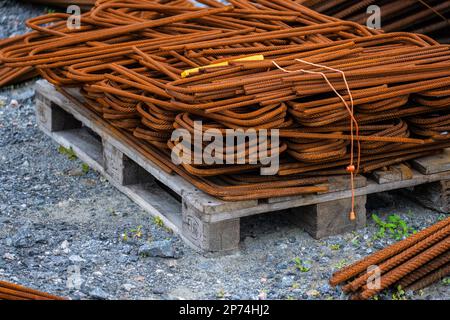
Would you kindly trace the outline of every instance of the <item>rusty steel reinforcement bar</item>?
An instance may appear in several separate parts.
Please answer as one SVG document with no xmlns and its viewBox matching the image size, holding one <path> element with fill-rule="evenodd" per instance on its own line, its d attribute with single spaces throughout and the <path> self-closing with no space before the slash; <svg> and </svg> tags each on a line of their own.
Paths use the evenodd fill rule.
<svg viewBox="0 0 450 320">
<path fill-rule="evenodd" d="M 334 273 L 330 281 L 331 285 L 335 286 L 344 282 L 366 271 L 369 266 L 378 265 L 382 262 L 404 251 L 427 238 L 433 235 L 444 228 L 450 226 L 450 218 L 448 218 L 419 232 L 382 250 L 378 251 L 371 255 L 345 268 Z"/>
<path fill-rule="evenodd" d="M 50 294 L 29 288 L 19 285 L 0 280 L 0 299 L 13 300 L 67 300 L 64 298 L 60 297 Z"/>
<path fill-rule="evenodd" d="M 409 260 L 400 266 L 382 276 L 381 279 L 381 284 L 379 288 L 374 288 L 370 289 L 366 287 L 368 286 L 363 287 L 363 290 L 360 295 L 362 299 L 368 299 L 372 297 L 377 293 L 387 288 L 391 285 L 394 284 L 402 278 L 415 270 L 432 259 L 444 253 L 450 249 L 450 236 L 440 242 L 434 245 L 430 248 L 419 254 L 415 257 Z"/>
<path fill-rule="evenodd" d="M 415 282 L 434 272 L 437 269 L 449 263 L 450 261 L 450 252 L 447 252 L 442 255 L 424 265 L 412 273 L 405 277 L 397 284 L 403 288 L 407 288 Z"/>
<path fill-rule="evenodd" d="M 381 272 L 385 273 L 395 268 L 405 262 L 414 257 L 428 248 L 432 245 L 440 241 L 449 237 L 450 233 L 450 225 L 445 227 L 421 241 L 389 259 L 379 264 L 378 266 Z M 347 285 L 343 287 L 343 292 L 356 291 L 360 288 L 365 285 L 370 275 L 366 274 L 357 278 L 351 282 Z"/>
<path fill-rule="evenodd" d="M 444 266 L 426 276 L 409 286 L 405 288 L 408 291 L 417 291 L 429 286 L 430 285 L 450 275 L 450 264 L 448 264 Z"/>
<path fill-rule="evenodd" d="M 381 27 L 385 32 L 402 31 L 408 31 L 431 34 L 440 38 L 450 26 L 450 1 L 434 0 L 413 0 L 409 1 L 399 0 L 367 0 L 363 1 L 341 0 L 306 0 L 297 2 L 319 12 L 333 16 L 337 18 L 353 21 L 365 25 L 373 15 L 375 11 L 367 12 L 369 6 L 377 5 L 380 9 Z"/>
<path fill-rule="evenodd" d="M 32 32 L 0 41 L 0 87 L 22 81 L 39 74 L 69 98 L 65 88 L 77 87 L 85 100 L 75 102 L 99 115 L 164 171 L 177 174 L 208 194 L 227 201 L 250 200 L 323 192 L 328 191 L 326 182 L 329 175 L 347 174 L 352 180 L 357 173 L 369 173 L 377 169 L 435 153 L 449 146 L 450 108 L 450 47 L 439 43 L 424 35 L 402 32 L 386 33 L 316 12 L 305 6 L 308 1 L 278 0 L 240 0 L 224 5 L 214 0 L 201 1 L 205 6 L 200 9 L 187 0 L 110 0 L 96 2 L 92 9 L 80 15 L 80 28 L 71 29 L 67 25 L 68 13 L 54 13 L 27 20 Z M 224 135 L 229 129 L 262 131 L 279 130 L 279 146 L 272 145 L 272 139 L 254 144 L 245 143 L 243 153 L 238 145 L 217 153 L 231 155 L 236 164 L 183 163 L 177 166 L 171 162 L 171 153 L 178 143 L 170 139 L 174 130 L 183 129 L 193 134 L 196 121 L 204 123 L 202 133 L 212 128 Z M 250 158 L 259 154 L 259 147 L 268 147 L 268 155 L 278 149 L 281 169 L 275 177 L 263 177 L 256 183 L 251 182 L 265 165 L 262 161 L 252 162 Z M 345 10 L 346 14 L 358 13 L 360 5 Z M 237 182 L 235 176 L 240 174 L 247 178 Z M 192 157 L 201 154 L 194 150 Z"/>
<path fill-rule="evenodd" d="M 351 299 L 369 299 L 381 291 L 392 287 L 410 290 L 418 290 L 435 282 L 449 274 L 450 244 L 450 217 L 424 230 L 367 257 L 335 273 L 330 281 L 333 286 L 349 281 L 342 289 L 348 293 L 352 292 Z M 378 281 L 373 282 L 375 276 Z"/>
</svg>

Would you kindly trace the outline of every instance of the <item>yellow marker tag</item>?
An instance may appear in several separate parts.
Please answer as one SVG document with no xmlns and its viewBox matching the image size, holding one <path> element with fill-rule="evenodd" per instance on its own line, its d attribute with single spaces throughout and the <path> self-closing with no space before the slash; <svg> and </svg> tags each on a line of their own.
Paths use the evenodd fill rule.
<svg viewBox="0 0 450 320">
<path fill-rule="evenodd" d="M 191 73 L 195 73 L 200 71 L 202 69 L 211 68 L 215 67 L 228 66 L 230 61 L 260 61 L 264 60 L 264 56 L 262 55 L 254 55 L 256 56 L 251 56 L 233 60 L 227 61 L 222 62 L 205 66 L 190 69 L 186 70 L 181 73 L 181 77 L 184 78 L 188 77 Z"/>
</svg>

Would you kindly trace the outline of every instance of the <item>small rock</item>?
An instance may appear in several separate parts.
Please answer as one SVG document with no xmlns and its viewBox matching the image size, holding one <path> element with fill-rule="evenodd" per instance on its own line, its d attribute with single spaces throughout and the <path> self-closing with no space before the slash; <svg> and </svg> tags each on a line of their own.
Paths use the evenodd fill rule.
<svg viewBox="0 0 450 320">
<path fill-rule="evenodd" d="M 109 296 L 105 291 L 100 288 L 96 288 L 89 292 L 89 296 L 94 299 L 101 300 L 107 300 Z"/>
<path fill-rule="evenodd" d="M 165 290 L 163 288 L 159 287 L 156 287 L 152 289 L 152 293 L 158 295 L 160 295 L 165 294 Z"/>
<path fill-rule="evenodd" d="M 12 240 L 12 244 L 14 247 L 21 248 L 30 248 L 36 243 L 36 239 L 34 237 L 34 233 L 32 230 L 33 226 L 31 222 L 26 222 L 23 226 L 19 228 L 15 235 L 11 238 Z"/>
<path fill-rule="evenodd" d="M 4 259 L 9 260 L 15 260 L 15 255 L 10 253 L 5 253 L 3 256 Z"/>
<path fill-rule="evenodd" d="M 103 232 L 101 232 L 98 237 L 99 237 L 99 240 L 104 241 L 108 240 L 108 235 Z"/>
<path fill-rule="evenodd" d="M 292 278 L 293 277 L 289 277 L 285 276 L 283 278 L 282 276 L 281 282 L 281 286 L 285 288 L 288 288 L 292 286 L 294 282 Z"/>
<path fill-rule="evenodd" d="M 314 289 L 307 291 L 307 295 L 311 297 L 316 297 L 320 296 L 320 292 L 317 290 Z"/>
<path fill-rule="evenodd" d="M 261 300 L 267 300 L 267 293 L 265 291 L 261 291 L 258 296 L 258 299 Z"/>
<path fill-rule="evenodd" d="M 78 168 L 72 168 L 74 169 L 70 169 L 67 173 L 67 175 L 72 176 L 81 176 L 85 175 L 85 174 L 82 169 Z"/>
<path fill-rule="evenodd" d="M 86 260 L 82 258 L 78 255 L 71 255 L 69 258 L 69 260 L 75 263 L 80 262 L 85 262 Z"/>
<path fill-rule="evenodd" d="M 139 259 L 139 257 L 135 255 L 131 256 L 130 256 L 128 260 L 130 261 L 128 262 L 137 262 Z"/>
<path fill-rule="evenodd" d="M 198 299 L 198 297 L 196 293 L 194 292 L 189 288 L 181 286 L 174 289 L 170 292 L 168 294 L 170 299 L 185 300 L 194 300 Z"/>
<path fill-rule="evenodd" d="M 130 254 L 132 252 L 133 248 L 131 245 L 125 244 L 124 244 L 122 248 L 122 252 L 125 254 Z"/>
<path fill-rule="evenodd" d="M 145 279 L 145 277 L 143 276 L 137 276 L 133 279 L 138 282 L 143 282 Z"/>
<path fill-rule="evenodd" d="M 279 263 L 274 267 L 278 270 L 284 270 L 288 268 L 288 264 L 286 262 L 283 262 Z"/>
<path fill-rule="evenodd" d="M 322 293 L 323 294 L 328 293 L 334 290 L 332 288 L 329 284 L 323 284 L 325 285 L 321 286 L 320 290 Z"/>
<path fill-rule="evenodd" d="M 10 102 L 9 106 L 15 108 L 19 106 L 19 103 L 16 99 L 12 99 Z"/>
<path fill-rule="evenodd" d="M 199 269 L 204 270 L 209 270 L 211 267 L 211 263 L 210 263 L 206 261 L 204 262 L 200 262 L 197 266 Z"/>
<path fill-rule="evenodd" d="M 169 259 L 167 263 L 169 268 L 174 268 L 178 265 L 177 260 L 171 259 L 170 261 Z"/>
<path fill-rule="evenodd" d="M 123 285 L 123 288 L 128 292 L 132 291 L 131 290 L 136 288 L 137 287 L 131 284 L 127 283 Z"/>
<path fill-rule="evenodd" d="M 11 223 L 11 220 L 7 217 L 0 217 L 0 224 L 7 224 Z M 0 206 L 0 210 L 2 210 L 2 206 Z"/>
<path fill-rule="evenodd" d="M 138 251 L 139 255 L 147 257 L 151 257 L 172 258 L 179 258 L 179 257 L 171 241 L 167 240 L 160 241 L 156 241 L 149 243 L 147 243 L 141 246 Z"/>
<path fill-rule="evenodd" d="M 63 251 L 64 250 L 69 248 L 69 242 L 66 240 L 65 240 L 61 243 L 60 247 Z"/>
</svg>

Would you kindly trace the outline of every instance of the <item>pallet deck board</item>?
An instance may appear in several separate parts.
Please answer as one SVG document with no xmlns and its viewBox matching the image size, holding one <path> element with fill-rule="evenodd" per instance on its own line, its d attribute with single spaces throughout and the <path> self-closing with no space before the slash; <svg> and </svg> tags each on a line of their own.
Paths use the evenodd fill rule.
<svg viewBox="0 0 450 320">
<path fill-rule="evenodd" d="M 230 250 L 236 243 L 235 229 L 239 227 L 239 219 L 252 215 L 269 213 L 322 204 L 331 208 L 351 197 L 352 193 L 348 186 L 348 177 L 344 176 L 330 178 L 330 192 L 325 193 L 266 199 L 230 202 L 217 199 L 201 191 L 178 175 L 166 173 L 148 159 L 143 151 L 134 147 L 132 138 L 111 125 L 92 111 L 73 102 L 47 82 L 40 79 L 36 85 L 36 113 L 39 127 L 56 142 L 66 147 L 72 147 L 80 159 L 109 180 L 113 185 L 146 210 L 162 218 L 166 225 L 182 235 L 192 246 L 220 251 L 222 247 Z M 439 170 L 439 166 L 450 169 L 450 150 L 440 155 L 434 161 L 432 157 L 415 160 L 421 167 L 416 164 L 407 178 L 403 179 L 401 175 L 390 175 L 386 173 L 379 173 L 378 182 L 368 177 L 357 176 L 355 195 L 361 197 L 370 194 L 405 188 L 450 179 L 450 171 Z M 181 203 L 155 183 L 124 185 L 118 182 L 114 172 L 108 166 L 106 157 L 115 157 L 111 150 L 127 157 L 135 165 L 139 167 L 181 198 Z M 83 98 L 75 89 L 71 89 L 70 94 L 73 99 L 82 102 Z M 119 166 L 117 170 L 124 169 Z"/>
<path fill-rule="evenodd" d="M 450 149 L 446 149 L 443 153 L 437 155 L 425 157 L 417 159 L 411 161 L 413 166 L 421 173 L 426 175 L 448 171 L 450 170 L 450 160 L 449 162 L 450 154 Z"/>
</svg>

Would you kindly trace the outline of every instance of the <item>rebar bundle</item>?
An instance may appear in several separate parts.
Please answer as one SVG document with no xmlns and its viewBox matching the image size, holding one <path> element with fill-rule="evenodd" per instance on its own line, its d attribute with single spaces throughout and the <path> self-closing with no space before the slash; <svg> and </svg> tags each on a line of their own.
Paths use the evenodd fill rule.
<svg viewBox="0 0 450 320">
<path fill-rule="evenodd" d="M 334 286 L 347 282 L 342 288 L 344 292 L 351 294 L 353 299 L 369 299 L 385 289 L 399 286 L 405 290 L 417 291 L 445 277 L 450 274 L 449 264 L 450 260 L 450 217 L 403 240 L 373 254 L 355 263 L 336 272 L 330 280 L 330 284 Z"/>
<path fill-rule="evenodd" d="M 43 292 L 29 288 L 19 285 L 0 280 L 0 300 L 67 300 L 64 298 L 60 297 Z"/>
<path fill-rule="evenodd" d="M 297 0 L 296 2 L 319 12 L 338 18 L 356 22 L 365 25 L 374 12 L 369 7 L 375 5 L 380 8 L 381 27 L 385 32 L 404 31 L 427 34 L 437 38 L 441 41 L 446 43 L 450 43 L 450 39 L 448 36 L 448 31 L 450 27 L 450 1 L 434 0 L 367 0 L 363 1 L 343 0 Z"/>
<path fill-rule="evenodd" d="M 78 87 L 84 98 L 83 105 L 99 115 L 128 136 L 131 143 L 145 150 L 148 158 L 167 172 L 178 174 L 205 192 L 225 200 L 250 200 L 328 191 L 326 183 L 330 175 L 367 173 L 386 166 L 437 153 L 450 145 L 446 121 L 450 114 L 450 47 L 439 43 L 424 35 L 408 33 L 383 33 L 357 24 L 322 15 L 292 0 L 232 0 L 229 7 L 213 0 L 202 0 L 203 9 L 186 0 L 169 1 L 147 0 L 98 0 L 92 10 L 82 15 L 80 29 L 71 29 L 66 25 L 67 14 L 51 14 L 29 20 L 27 24 L 34 32 L 0 41 L 0 86 L 24 80 L 38 73 L 68 96 L 65 88 Z M 232 154 L 233 164 L 184 162 L 179 166 L 171 162 L 171 151 L 181 142 L 170 139 L 175 129 L 183 129 L 195 136 L 196 130 L 207 136 L 209 130 L 224 134 L 230 129 L 254 130 L 258 133 L 279 129 L 279 143 L 271 136 L 254 144 L 244 141 L 215 155 L 224 157 L 224 153 Z M 259 176 L 259 170 L 268 164 L 249 161 L 259 153 L 261 145 L 268 147 L 267 156 L 280 154 L 280 169 L 276 176 Z M 193 149 L 189 158 L 201 157 L 206 146 L 202 150 Z M 194 124 L 201 121 L 204 126 L 197 130 Z"/>
</svg>

